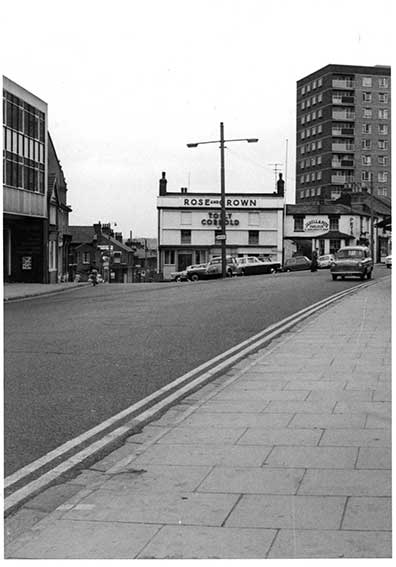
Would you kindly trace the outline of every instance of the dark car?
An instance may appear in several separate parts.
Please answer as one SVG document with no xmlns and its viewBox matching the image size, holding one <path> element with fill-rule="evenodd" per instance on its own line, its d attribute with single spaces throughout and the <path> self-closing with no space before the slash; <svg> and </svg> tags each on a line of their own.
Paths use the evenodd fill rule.
<svg viewBox="0 0 396 567">
<path fill-rule="evenodd" d="M 281 266 L 279 262 L 273 262 L 269 260 L 260 260 L 256 257 L 244 257 L 236 259 L 237 269 L 237 275 L 248 275 L 268 273 L 274 273 L 280 271 Z"/>
<path fill-rule="evenodd" d="M 208 263 L 204 265 L 200 265 L 198 269 L 187 269 L 188 278 L 192 281 L 196 281 L 200 279 L 207 279 L 218 278 L 222 276 L 222 257 L 213 257 Z M 230 256 L 227 256 L 226 261 L 226 274 L 228 278 L 237 274 L 237 265 L 235 260 L 236 259 Z"/>
<path fill-rule="evenodd" d="M 207 262 L 203 264 L 200 264 L 188 266 L 186 271 L 187 275 L 187 278 L 191 281 L 197 281 L 200 279 L 205 279 L 206 275 Z"/>
<path fill-rule="evenodd" d="M 311 260 L 305 256 L 296 256 L 286 260 L 283 267 L 283 271 L 286 272 L 296 271 L 303 270 L 309 270 L 311 267 Z"/>
<path fill-rule="evenodd" d="M 371 280 L 373 269 L 373 260 L 371 256 L 369 248 L 362 246 L 346 246 L 339 249 L 335 256 L 335 259 L 330 268 L 332 279 L 335 280 L 339 277 L 343 279 L 348 276 L 353 276 L 358 277 L 362 280 L 366 277 Z"/>
</svg>

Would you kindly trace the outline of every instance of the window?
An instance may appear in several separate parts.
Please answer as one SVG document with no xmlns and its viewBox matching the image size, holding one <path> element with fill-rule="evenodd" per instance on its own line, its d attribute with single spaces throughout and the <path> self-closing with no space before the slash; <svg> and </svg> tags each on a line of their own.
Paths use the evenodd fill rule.
<svg viewBox="0 0 396 567">
<path fill-rule="evenodd" d="M 317 143 L 317 148 L 320 149 L 322 148 L 322 142 L 320 139 Z"/>
<path fill-rule="evenodd" d="M 57 242 L 55 241 L 50 241 L 48 250 L 49 254 L 49 270 L 56 270 L 56 260 Z M 84 262 L 82 263 L 88 263 L 86 262 L 82 261 Z M 85 254 L 87 253 L 82 253 Z"/>
<path fill-rule="evenodd" d="M 310 176 L 308 172 L 305 176 L 305 182 L 309 182 L 310 180 Z"/>
<path fill-rule="evenodd" d="M 304 191 L 300 191 L 300 198 L 303 199 L 304 197 Z"/>
<path fill-rule="evenodd" d="M 305 197 L 309 197 L 310 193 L 310 191 L 311 190 L 307 189 L 305 191 Z"/>
<path fill-rule="evenodd" d="M 317 85 L 317 81 L 315 80 L 314 79 L 312 86 L 313 89 L 316 89 Z"/>
<path fill-rule="evenodd" d="M 300 178 L 300 183 L 303 184 L 305 180 L 305 178 L 303 174 Z"/>
<path fill-rule="evenodd" d="M 317 127 L 317 131 L 319 133 L 317 134 L 322 133 L 322 126 L 320 123 Z"/>
<path fill-rule="evenodd" d="M 319 171 L 317 173 L 317 180 L 321 180 L 322 178 L 322 173 L 323 172 Z"/>
<path fill-rule="evenodd" d="M 301 95 L 304 95 L 305 93 L 305 87 L 304 85 L 301 89 Z"/>
<path fill-rule="evenodd" d="M 388 189 L 385 187 L 379 187 L 377 190 L 377 194 L 379 195 L 386 196 L 388 195 Z"/>
<path fill-rule="evenodd" d="M 304 154 L 305 152 L 305 147 L 303 146 L 301 146 L 300 151 L 301 154 Z"/>
<path fill-rule="evenodd" d="M 305 116 L 302 116 L 301 119 L 301 124 L 305 124 Z"/>
<path fill-rule="evenodd" d="M 367 155 L 363 155 L 362 158 L 362 165 L 371 166 L 372 162 L 371 156 Z"/>
<path fill-rule="evenodd" d="M 313 96 L 312 99 L 312 105 L 315 105 L 317 101 L 317 97 L 315 96 Z"/>
<path fill-rule="evenodd" d="M 317 82 L 317 86 L 319 87 L 322 86 L 323 82 L 322 78 L 319 78 Z"/>
<path fill-rule="evenodd" d="M 309 158 L 305 160 L 305 166 L 308 168 L 310 165 L 310 160 Z"/>
<path fill-rule="evenodd" d="M 90 264 L 90 252 L 83 252 L 82 255 L 82 263 L 85 264 Z"/>
<path fill-rule="evenodd" d="M 306 107 L 309 108 L 311 105 L 310 99 L 307 99 L 306 103 Z"/>
<path fill-rule="evenodd" d="M 311 146 L 311 150 L 313 151 L 316 150 L 316 142 L 312 142 Z M 319 145 L 319 142 L 318 143 Z"/>
<path fill-rule="evenodd" d="M 380 124 L 378 127 L 378 131 L 380 135 L 387 135 L 388 133 L 388 125 L 384 124 Z"/>
<path fill-rule="evenodd" d="M 362 124 L 362 133 L 365 134 L 371 134 L 372 132 L 372 128 L 371 124 Z"/>
<path fill-rule="evenodd" d="M 254 226 L 259 226 L 260 222 L 260 213 L 258 212 L 249 212 L 248 217 L 248 221 L 249 225 Z"/>
<path fill-rule="evenodd" d="M 317 96 L 317 101 L 320 102 L 321 102 L 323 97 L 322 98 L 322 93 L 319 93 Z"/>
<path fill-rule="evenodd" d="M 309 112 L 306 117 L 306 122 L 310 122 L 311 120 L 311 115 Z"/>
<path fill-rule="evenodd" d="M 379 78 L 378 82 L 379 88 L 388 88 L 389 84 L 389 82 L 388 78 Z"/>
<path fill-rule="evenodd" d="M 314 157 L 312 158 L 311 159 L 311 166 L 315 166 L 316 164 L 316 158 Z"/>
<path fill-rule="evenodd" d="M 388 103 L 388 94 L 386 93 L 379 93 L 378 95 L 380 104 L 381 103 Z"/>
<path fill-rule="evenodd" d="M 323 112 L 322 109 L 319 109 L 317 112 L 317 117 L 320 118 L 323 116 Z"/>
<path fill-rule="evenodd" d="M 304 217 L 302 216 L 294 216 L 294 230 L 295 232 L 299 232 L 304 230 Z"/>
<path fill-rule="evenodd" d="M 316 193 L 318 197 L 321 193 L 321 187 L 319 187 L 316 189 Z"/>
<path fill-rule="evenodd" d="M 382 150 L 386 150 L 388 146 L 387 140 L 378 140 L 378 149 Z"/>
<path fill-rule="evenodd" d="M 363 139 L 362 142 L 362 149 L 365 150 L 370 150 L 372 146 L 372 141 L 369 139 Z"/>
<path fill-rule="evenodd" d="M 315 172 L 312 172 L 311 175 L 311 181 L 314 181 L 315 179 Z"/>
<path fill-rule="evenodd" d="M 380 109 L 378 112 L 378 118 L 381 119 L 388 119 L 389 117 L 389 113 L 387 109 Z"/>
<path fill-rule="evenodd" d="M 313 111 L 312 114 L 312 120 L 315 120 L 317 116 L 317 112 L 315 111 Z"/>
<path fill-rule="evenodd" d="M 191 230 L 183 230 L 182 228 L 181 233 L 181 244 L 191 244 Z"/>
<path fill-rule="evenodd" d="M 387 164 L 388 159 L 387 156 L 378 156 L 378 164 L 381 166 L 386 166 Z"/>
<path fill-rule="evenodd" d="M 364 92 L 362 93 L 363 97 L 363 102 L 372 102 L 372 93 L 370 92 Z"/>
<path fill-rule="evenodd" d="M 248 237 L 249 240 L 248 241 L 249 245 L 258 245 L 259 243 L 259 231 L 257 230 L 249 230 Z"/>
<path fill-rule="evenodd" d="M 379 172 L 378 175 L 378 182 L 383 183 L 387 183 L 388 179 L 388 172 Z"/>
<path fill-rule="evenodd" d="M 311 188 L 311 196 L 315 196 L 316 191 L 315 188 Z"/>
<path fill-rule="evenodd" d="M 305 108 L 305 101 L 302 101 L 301 104 L 301 110 L 304 110 Z"/>
<path fill-rule="evenodd" d="M 300 135 L 301 139 L 305 139 L 305 130 L 302 130 Z"/>
<path fill-rule="evenodd" d="M 362 80 L 362 86 L 365 87 L 372 87 L 372 78 L 370 77 L 363 77 Z"/>
<path fill-rule="evenodd" d="M 317 156 L 317 165 L 320 165 L 322 162 L 322 158 L 321 156 Z"/>
<path fill-rule="evenodd" d="M 165 250 L 164 259 L 164 264 L 167 265 L 174 265 L 175 263 L 175 251 L 173 250 Z"/>
<path fill-rule="evenodd" d="M 338 231 L 339 229 L 339 217 L 334 217 L 330 216 L 329 219 L 329 230 L 332 231 Z"/>
<path fill-rule="evenodd" d="M 317 131 L 315 126 L 313 127 L 312 127 L 311 131 L 312 135 L 316 135 L 316 131 Z"/>
<path fill-rule="evenodd" d="M 300 164 L 300 168 L 303 169 L 305 165 L 305 161 L 303 160 L 301 160 Z"/>
<path fill-rule="evenodd" d="M 370 108 L 364 108 L 363 111 L 363 117 L 366 118 L 372 118 L 372 109 Z"/>
<path fill-rule="evenodd" d="M 310 92 L 311 88 L 310 84 L 307 84 L 306 89 L 307 93 Z"/>
<path fill-rule="evenodd" d="M 121 252 L 119 251 L 115 251 L 113 254 L 113 263 L 118 264 L 122 263 L 121 262 Z"/>
<path fill-rule="evenodd" d="M 366 171 L 362 171 L 361 176 L 362 181 L 370 181 L 370 172 Z"/>
</svg>

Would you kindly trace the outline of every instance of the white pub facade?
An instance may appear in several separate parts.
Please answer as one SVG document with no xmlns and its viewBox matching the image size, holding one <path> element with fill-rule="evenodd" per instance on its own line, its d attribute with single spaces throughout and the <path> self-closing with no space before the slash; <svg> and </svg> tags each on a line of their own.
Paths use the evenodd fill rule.
<svg viewBox="0 0 396 567">
<path fill-rule="evenodd" d="M 188 265 L 206 263 L 213 257 L 221 255 L 221 240 L 216 238 L 221 232 L 220 220 L 221 216 L 220 193 L 189 193 L 185 187 L 178 192 L 167 192 L 167 181 L 163 172 L 160 182 L 160 190 L 157 199 L 158 221 L 158 271 L 163 274 L 163 279 L 169 279 L 172 272 L 184 270 Z M 284 197 L 276 193 L 269 194 L 261 193 L 240 194 L 230 193 L 225 197 L 226 219 L 226 255 L 235 257 L 256 256 L 282 262 L 283 232 L 283 215 Z"/>
</svg>

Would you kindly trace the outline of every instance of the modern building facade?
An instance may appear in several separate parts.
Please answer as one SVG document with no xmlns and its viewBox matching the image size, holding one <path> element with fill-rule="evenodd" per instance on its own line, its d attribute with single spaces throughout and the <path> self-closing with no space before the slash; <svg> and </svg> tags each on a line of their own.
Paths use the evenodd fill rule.
<svg viewBox="0 0 396 567">
<path fill-rule="evenodd" d="M 366 66 L 336 65 L 330 64 L 299 80 L 297 86 L 296 163 L 296 203 L 319 202 L 340 197 L 345 190 L 360 191 L 365 188 L 372 189 L 375 195 L 391 197 L 391 68 L 387 66 Z"/>
<path fill-rule="evenodd" d="M 3 76 L 3 130 L 4 134 L 3 157 L 3 264 L 5 281 L 36 282 L 48 282 L 48 214 L 47 191 L 48 174 L 47 103 L 7 78 Z"/>
<path fill-rule="evenodd" d="M 220 225 L 220 193 L 197 193 L 189 192 L 183 187 L 180 192 L 167 192 L 167 179 L 164 172 L 160 181 L 159 195 L 157 199 L 158 221 L 158 271 L 168 280 L 172 272 L 185 269 L 188 265 L 205 263 L 215 256 L 221 256 L 221 241 L 217 237 L 221 234 Z M 276 261 L 282 262 L 283 242 L 283 209 L 284 205 L 283 188 L 283 181 L 281 181 L 282 189 L 274 193 L 227 194 L 225 199 L 226 215 L 226 254 L 237 257 L 248 256 L 269 257 Z"/>
</svg>

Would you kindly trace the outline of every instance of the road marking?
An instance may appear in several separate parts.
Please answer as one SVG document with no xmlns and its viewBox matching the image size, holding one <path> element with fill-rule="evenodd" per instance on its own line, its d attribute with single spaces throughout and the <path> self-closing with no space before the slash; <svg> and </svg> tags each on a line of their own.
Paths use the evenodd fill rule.
<svg viewBox="0 0 396 567">
<path fill-rule="evenodd" d="M 146 424 L 159 414 L 179 400 L 208 382 L 216 375 L 246 356 L 262 347 L 264 343 L 269 342 L 285 331 L 319 310 L 363 288 L 374 285 L 377 281 L 371 281 L 337 293 L 299 311 L 268 327 L 262 331 L 190 371 L 138 402 L 79 436 L 69 441 L 5 478 L 4 489 L 10 491 L 15 484 L 15 491 L 4 499 L 5 514 L 8 514 L 24 502 L 53 483 L 60 477 L 73 469 L 95 454 L 131 433 L 135 429 Z M 40 470 L 63 458 L 64 460 L 49 471 L 42 471 L 41 476 L 29 482 L 29 477 L 40 474 Z M 133 421 L 118 427 L 115 425 L 128 419 Z M 103 432 L 107 432 L 99 440 L 94 438 Z M 29 483 L 19 488 L 17 486 L 25 480 Z M 91 439 L 89 446 L 81 447 Z M 73 449 L 78 452 L 68 455 Z"/>
</svg>

